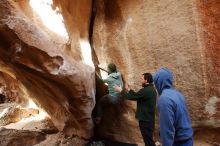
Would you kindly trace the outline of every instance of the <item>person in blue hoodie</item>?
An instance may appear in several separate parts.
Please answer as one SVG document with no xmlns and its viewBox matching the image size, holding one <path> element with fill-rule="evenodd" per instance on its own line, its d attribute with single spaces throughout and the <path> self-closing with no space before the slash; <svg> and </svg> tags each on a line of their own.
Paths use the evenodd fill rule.
<svg viewBox="0 0 220 146">
<path fill-rule="evenodd" d="M 98 67 L 102 70 L 107 72 L 108 73 L 108 77 L 106 79 L 102 79 L 97 73 L 97 75 L 101 81 L 108 84 L 108 92 L 110 93 L 102 97 L 101 98 L 98 102 L 97 105 L 97 116 L 95 121 L 98 125 L 101 121 L 101 119 L 103 112 L 103 111 L 107 106 L 111 105 L 115 105 L 119 103 L 120 98 L 119 93 L 114 90 L 114 86 L 117 85 L 123 87 L 123 83 L 121 74 L 117 69 L 116 65 L 112 63 L 109 63 L 106 71 L 105 69 Z"/>
<path fill-rule="evenodd" d="M 178 91 L 174 88 L 173 83 L 173 75 L 171 71 L 166 68 L 162 68 L 160 69 L 154 73 L 153 78 L 157 91 L 160 96 L 158 100 L 157 107 L 159 112 L 160 126 L 160 134 L 162 145 L 163 146 L 193 146 L 193 132 L 190 118 L 185 100 L 184 96 Z"/>
</svg>

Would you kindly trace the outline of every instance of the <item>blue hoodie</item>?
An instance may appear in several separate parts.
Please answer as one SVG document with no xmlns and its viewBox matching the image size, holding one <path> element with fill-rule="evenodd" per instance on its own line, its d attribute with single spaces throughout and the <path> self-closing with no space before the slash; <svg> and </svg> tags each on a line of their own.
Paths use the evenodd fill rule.
<svg viewBox="0 0 220 146">
<path fill-rule="evenodd" d="M 156 72 L 154 73 L 153 78 L 155 85 L 160 96 L 157 105 L 158 110 L 160 114 L 160 137 L 161 135 L 162 146 L 173 146 L 175 142 L 182 141 L 190 139 L 192 139 L 193 133 L 192 127 L 191 126 L 191 122 L 188 111 L 186 103 L 183 95 L 178 91 L 174 89 L 173 84 L 173 76 L 171 71 L 166 68 L 161 68 Z"/>
</svg>

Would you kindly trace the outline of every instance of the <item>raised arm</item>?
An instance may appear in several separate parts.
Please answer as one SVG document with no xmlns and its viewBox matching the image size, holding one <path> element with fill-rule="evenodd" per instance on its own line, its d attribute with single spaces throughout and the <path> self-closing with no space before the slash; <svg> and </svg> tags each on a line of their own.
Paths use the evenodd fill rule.
<svg viewBox="0 0 220 146">
<path fill-rule="evenodd" d="M 138 100 L 144 97 L 144 93 L 143 89 L 142 89 L 137 92 L 133 92 L 135 91 L 131 90 L 128 92 L 124 89 L 123 89 L 119 86 L 115 85 L 115 91 L 119 92 L 119 94 L 120 92 L 122 96 L 129 100 Z"/>
<path fill-rule="evenodd" d="M 98 66 L 99 69 L 104 71 L 108 73 L 110 73 L 105 69 L 103 68 Z"/>
<path fill-rule="evenodd" d="M 131 90 L 128 92 L 127 92 L 124 90 L 122 90 L 121 95 L 127 99 L 130 100 L 138 100 L 144 97 L 144 94 L 143 89 L 142 89 L 137 92 L 133 92 L 135 91 Z"/>
</svg>

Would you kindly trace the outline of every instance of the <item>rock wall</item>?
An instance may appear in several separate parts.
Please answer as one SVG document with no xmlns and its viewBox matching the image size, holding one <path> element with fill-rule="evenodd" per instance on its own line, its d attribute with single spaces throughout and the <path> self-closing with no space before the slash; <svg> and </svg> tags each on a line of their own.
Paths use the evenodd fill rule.
<svg viewBox="0 0 220 146">
<path fill-rule="evenodd" d="M 26 99 L 22 98 L 22 97 L 24 94 L 20 88 L 19 86 L 19 82 L 6 73 L 0 72 L 0 94 L 2 94 L 6 97 L 4 102 L 16 102 L 22 104 L 22 103 L 26 103 L 26 101 L 22 101 Z"/>
<path fill-rule="evenodd" d="M 24 97 L 31 98 L 37 105 L 48 113 L 54 124 L 59 130 L 64 132 L 64 135 L 75 135 L 87 139 L 92 136 L 93 126 L 91 118 L 91 113 L 94 106 L 95 86 L 94 69 L 91 67 L 84 64 L 81 58 L 81 52 L 78 52 L 78 49 L 73 47 L 75 44 L 79 44 L 79 39 L 71 38 L 71 45 L 67 43 L 68 40 L 63 39 L 57 35 L 45 28 L 36 13 L 30 8 L 29 1 L 24 0 L 20 1 L 2 0 L 0 3 L 0 70 L 5 73 L 11 76 L 19 82 L 20 82 L 25 93 Z"/>
<path fill-rule="evenodd" d="M 139 78 L 143 72 L 153 72 L 157 69 L 164 66 L 170 68 L 173 72 L 175 76 L 175 86 L 185 95 L 194 126 L 220 126 L 219 106 L 219 101 L 220 81 L 219 76 L 220 70 L 219 55 L 219 11 L 219 2 L 215 0 L 206 1 L 198 0 L 183 0 L 179 1 L 171 0 L 159 0 L 155 1 L 139 0 L 67 0 L 63 1 L 59 0 L 53 0 L 53 9 L 62 15 L 68 32 L 69 38 L 63 38 L 46 28 L 40 18 L 31 8 L 28 0 L 13 1 L 11 0 L 0 0 L 0 71 L 2 78 L 7 78 L 7 83 L 11 82 L 15 83 L 21 94 L 18 97 L 23 99 L 17 102 L 27 104 L 28 98 L 31 98 L 35 103 L 49 114 L 54 125 L 67 136 L 74 135 L 77 139 L 89 139 L 93 134 L 93 125 L 91 117 L 92 111 L 95 104 L 95 81 L 94 68 L 85 64 L 82 49 L 89 49 L 89 43 L 92 43 L 93 53 L 93 61 L 97 64 L 107 64 L 114 61 L 122 73 L 126 83 L 136 90 L 140 88 Z M 142 138 L 140 134 L 138 124 L 134 116 L 136 106 L 135 102 L 127 101 L 123 101 L 115 108 L 110 108 L 106 110 L 103 118 L 103 122 L 98 126 L 98 133 L 104 138 L 131 143 L 143 144 Z M 105 88 L 97 85 L 97 95 L 100 96 Z M 50 145 L 50 140 L 44 142 Z"/>
<path fill-rule="evenodd" d="M 64 18 L 64 22 L 66 26 L 67 30 L 69 34 L 71 47 L 70 47 L 72 51 L 72 55 L 77 61 L 82 59 L 81 50 L 80 41 L 89 42 L 90 21 L 90 19 L 92 11 L 92 0 L 69 0 L 63 1 L 57 0 L 53 0 L 53 4 L 54 8 L 58 7 Z M 75 41 L 78 40 L 77 42 Z"/>
<path fill-rule="evenodd" d="M 175 76 L 175 86 L 185 95 L 192 120 L 194 126 L 220 126 L 219 119 L 219 105 L 219 61 L 218 57 L 219 47 L 219 2 L 215 1 L 203 1 L 183 0 L 179 1 L 171 0 L 146 1 L 140 0 L 96 0 L 96 16 L 94 25 L 93 42 L 93 46 L 100 63 L 105 64 L 112 62 L 116 63 L 123 74 L 126 81 L 132 88 L 136 89 L 140 88 L 139 77 L 144 72 L 152 72 L 161 67 L 167 67 L 171 69 Z M 123 127 L 112 125 L 114 133 L 111 135 L 123 135 L 133 141 L 140 142 L 140 139 L 128 136 L 127 128 L 123 133 Z M 113 124 L 115 120 L 119 123 L 128 124 L 135 121 L 133 117 L 127 115 L 123 121 L 118 121 L 118 119 L 113 119 Z M 138 127 L 132 130 L 138 133 Z M 133 115 L 133 111 L 128 115 Z"/>
<path fill-rule="evenodd" d="M 220 19 L 220 2 L 218 1 L 213 0 L 209 1 L 204 1 L 198 0 L 198 5 L 199 15 L 201 22 L 200 24 L 201 28 L 200 32 L 201 38 L 203 45 L 205 54 L 204 58 L 206 63 L 205 65 L 206 69 L 206 73 L 205 74 L 207 78 L 206 81 L 206 93 L 207 91 L 206 97 L 211 97 L 213 98 L 209 98 L 209 103 L 206 107 L 208 113 L 210 113 L 210 117 L 209 118 L 211 123 L 215 123 L 214 120 L 216 119 L 220 120 L 220 75 L 219 77 L 220 71 L 220 58 L 218 54 L 220 53 L 220 22 L 219 17 Z M 214 108 L 209 108 L 212 107 Z"/>
<path fill-rule="evenodd" d="M 0 142 L 2 146 L 12 145 L 16 146 L 15 145 L 24 145 L 22 146 L 34 145 L 45 139 L 45 134 L 44 134 L 40 132 L 32 132 L 25 130 L 26 131 L 16 130 L 10 130 L 3 128 L 1 128 L 0 131 Z M 18 144 L 18 139 L 21 139 Z M 20 138 L 23 137 L 22 139 Z"/>
</svg>

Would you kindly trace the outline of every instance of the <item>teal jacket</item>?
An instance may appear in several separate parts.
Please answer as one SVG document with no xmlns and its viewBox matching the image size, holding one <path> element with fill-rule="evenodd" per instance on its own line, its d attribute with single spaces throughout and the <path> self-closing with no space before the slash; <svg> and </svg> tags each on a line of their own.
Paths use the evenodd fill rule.
<svg viewBox="0 0 220 146">
<path fill-rule="evenodd" d="M 117 85 L 122 87 L 123 89 L 123 84 L 121 74 L 120 72 L 112 72 L 114 73 L 109 74 L 107 78 L 108 79 L 102 79 L 102 81 L 108 84 L 108 89 L 109 93 L 111 96 L 118 97 L 118 95 L 119 93 L 115 91 L 114 86 Z"/>
<path fill-rule="evenodd" d="M 155 120 L 155 116 L 156 98 L 157 94 L 153 84 L 149 84 L 145 86 L 137 92 L 135 92 L 131 90 L 128 92 L 127 92 L 124 90 L 121 92 L 122 96 L 129 100 L 133 100 L 137 101 L 136 117 L 139 121 L 143 121 L 153 123 L 153 125 Z"/>
</svg>

